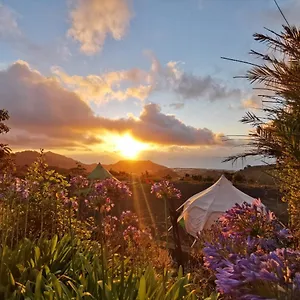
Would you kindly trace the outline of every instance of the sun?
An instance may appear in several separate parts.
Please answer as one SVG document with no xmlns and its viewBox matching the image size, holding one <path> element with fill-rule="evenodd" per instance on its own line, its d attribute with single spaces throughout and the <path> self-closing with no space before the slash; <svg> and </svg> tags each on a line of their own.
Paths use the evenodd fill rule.
<svg viewBox="0 0 300 300">
<path fill-rule="evenodd" d="M 137 157 L 139 153 L 147 148 L 148 147 L 144 144 L 140 142 L 135 140 L 134 138 L 127 134 L 118 138 L 115 143 L 116 147 L 116 150 L 124 157 L 129 159 L 133 159 Z"/>
</svg>

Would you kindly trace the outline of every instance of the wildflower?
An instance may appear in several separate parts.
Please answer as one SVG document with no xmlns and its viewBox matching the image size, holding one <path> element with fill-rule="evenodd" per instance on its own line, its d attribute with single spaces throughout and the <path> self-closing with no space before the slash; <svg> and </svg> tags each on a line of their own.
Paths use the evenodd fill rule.
<svg viewBox="0 0 300 300">
<path fill-rule="evenodd" d="M 180 199 L 181 197 L 181 192 L 173 186 L 173 184 L 168 181 L 161 181 L 163 182 L 155 183 L 153 184 L 151 188 L 151 193 L 155 194 L 158 199 L 164 198 L 173 199 Z"/>
<path fill-rule="evenodd" d="M 216 283 L 218 291 L 234 299 L 280 299 L 276 293 L 280 290 L 283 294 L 292 295 L 289 299 L 300 298 L 300 252 L 291 250 L 287 248 L 293 238 L 291 231 L 283 226 L 277 219 L 274 214 L 270 212 L 258 201 L 251 204 L 244 203 L 236 205 L 224 214 L 208 233 L 203 232 L 212 241 L 206 242 L 203 250 L 205 266 L 215 272 L 216 279 Z M 199 238 L 206 239 L 200 235 L 200 233 Z"/>
<path fill-rule="evenodd" d="M 138 218 L 136 214 L 128 210 L 129 211 L 124 211 L 121 213 L 120 220 L 122 225 L 129 225 L 138 226 L 139 222 Z"/>
<path fill-rule="evenodd" d="M 104 232 L 106 236 L 112 236 L 116 231 L 117 226 L 119 222 L 118 218 L 114 216 L 108 215 L 106 216 L 105 216 L 103 221 L 104 225 Z"/>
<path fill-rule="evenodd" d="M 132 196 L 132 194 L 127 185 L 116 180 L 111 178 L 112 179 L 107 179 L 96 183 L 94 186 L 94 193 L 96 197 L 99 197 L 104 199 L 108 198 L 112 198 L 115 200 L 120 199 L 122 200 Z"/>
<path fill-rule="evenodd" d="M 20 195 L 21 199 L 22 199 L 26 200 L 29 196 L 29 191 L 28 184 L 26 180 L 18 179 L 20 178 L 15 178 L 14 186 L 14 191 L 18 194 Z"/>
<path fill-rule="evenodd" d="M 83 189 L 87 187 L 88 187 L 89 183 L 89 181 L 84 177 L 80 175 L 78 176 L 76 176 L 70 179 L 70 183 L 73 188 L 79 189 Z"/>
</svg>

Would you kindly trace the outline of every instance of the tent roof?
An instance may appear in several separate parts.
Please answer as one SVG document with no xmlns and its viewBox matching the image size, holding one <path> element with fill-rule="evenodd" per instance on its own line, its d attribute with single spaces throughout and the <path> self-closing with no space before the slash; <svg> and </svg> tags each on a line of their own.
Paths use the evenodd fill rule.
<svg viewBox="0 0 300 300">
<path fill-rule="evenodd" d="M 196 194 L 191 197 L 177 209 L 184 207 L 184 211 L 191 207 L 196 206 L 200 207 L 203 209 L 213 211 L 222 211 L 227 210 L 233 207 L 236 203 L 241 204 L 244 202 L 252 203 L 255 199 L 246 194 L 234 187 L 230 181 L 223 175 L 222 175 L 217 182 L 208 188 L 201 192 Z"/>
<path fill-rule="evenodd" d="M 102 163 L 98 163 L 94 170 L 87 176 L 88 178 L 94 180 L 92 179 L 102 180 L 110 178 L 114 178 L 115 177 L 100 164 Z"/>
<path fill-rule="evenodd" d="M 178 208 L 178 210 L 183 207 L 183 211 L 177 220 L 180 221 L 183 217 L 186 221 L 187 218 L 193 219 L 192 223 L 196 224 L 197 230 L 201 230 L 211 215 L 221 214 L 233 207 L 236 203 L 241 204 L 245 202 L 252 204 L 255 199 L 246 194 L 234 187 L 230 181 L 223 175 L 222 175 L 218 181 L 214 184 L 205 190 L 201 192 L 196 194 L 190 198 Z"/>
</svg>

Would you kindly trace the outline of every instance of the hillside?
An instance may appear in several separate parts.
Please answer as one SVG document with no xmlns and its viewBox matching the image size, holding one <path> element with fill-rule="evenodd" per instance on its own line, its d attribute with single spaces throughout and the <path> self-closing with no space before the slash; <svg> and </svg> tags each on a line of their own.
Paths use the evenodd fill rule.
<svg viewBox="0 0 300 300">
<path fill-rule="evenodd" d="M 252 166 L 248 165 L 243 169 L 235 171 L 223 170 L 204 169 L 198 168 L 172 168 L 179 176 L 183 178 L 187 178 L 187 176 L 196 176 L 194 175 L 202 176 L 202 178 L 211 178 L 212 181 L 216 181 L 222 174 L 227 174 L 230 176 L 229 179 L 234 181 L 237 180 L 237 182 L 251 184 L 270 185 L 274 185 L 275 181 L 272 175 L 272 170 L 274 166 L 272 165 L 266 165 Z"/>
<path fill-rule="evenodd" d="M 237 172 L 235 172 L 245 177 L 246 181 L 250 181 L 256 183 L 267 185 L 274 185 L 275 181 L 274 177 L 272 175 L 272 169 L 275 167 L 272 165 L 264 165 L 260 166 L 248 166 L 244 168 L 244 169 Z"/>
<path fill-rule="evenodd" d="M 178 176 L 176 172 L 175 172 L 171 169 L 162 165 L 157 164 L 149 160 L 145 161 L 123 160 L 113 164 L 104 166 L 109 170 L 111 169 L 118 172 L 124 172 L 136 174 L 140 175 L 143 173 L 147 172 L 152 175 L 162 176 L 161 177 L 169 175 L 172 177 L 176 177 Z"/>
<path fill-rule="evenodd" d="M 45 158 L 46 162 L 49 166 L 68 170 L 77 167 L 77 163 L 79 163 L 88 171 L 86 172 L 90 172 L 95 168 L 96 164 L 85 164 L 77 161 L 71 158 L 55 153 L 48 151 L 50 152 L 45 152 Z M 17 166 L 22 167 L 28 166 L 32 164 L 38 158 L 39 154 L 39 152 L 35 151 L 30 151 L 26 151 L 18 152 L 14 153 L 15 161 Z"/>
<path fill-rule="evenodd" d="M 173 171 L 177 173 L 180 177 L 185 177 L 186 175 L 187 174 L 191 176 L 194 175 L 199 175 L 203 177 L 208 177 L 213 178 L 211 179 L 215 181 L 218 180 L 221 175 L 225 173 L 232 173 L 232 171 L 224 170 L 205 169 L 199 168 L 173 168 Z"/>
<path fill-rule="evenodd" d="M 137 161 L 123 160 L 114 164 L 106 165 L 102 166 L 108 170 L 113 170 L 119 172 L 123 172 L 137 174 L 139 175 L 146 172 L 146 171 L 150 174 L 162 177 L 168 175 L 172 177 L 177 177 L 177 174 L 173 170 L 161 165 L 153 163 L 152 161 Z M 96 167 L 97 163 L 91 164 L 85 164 L 77 161 L 71 158 L 56 153 L 50 152 L 45 152 L 45 156 L 46 162 L 49 166 L 54 168 L 58 170 L 69 170 L 73 168 L 76 168 L 78 163 L 89 173 Z M 18 167 L 25 168 L 30 165 L 36 160 L 40 153 L 36 151 L 23 151 L 14 153 L 16 164 Z"/>
</svg>

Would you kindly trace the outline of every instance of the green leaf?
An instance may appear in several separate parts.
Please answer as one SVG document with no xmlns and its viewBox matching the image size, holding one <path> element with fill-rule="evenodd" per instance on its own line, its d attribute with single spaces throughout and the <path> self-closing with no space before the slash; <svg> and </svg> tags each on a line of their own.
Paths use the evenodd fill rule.
<svg viewBox="0 0 300 300">
<path fill-rule="evenodd" d="M 42 299 L 41 295 L 42 295 L 41 291 L 42 279 L 42 269 L 38 274 L 36 279 L 35 288 L 35 298 L 33 299 L 38 300 Z"/>
<path fill-rule="evenodd" d="M 138 293 L 138 299 L 141 300 L 145 300 L 146 298 L 146 281 L 144 276 L 142 276 L 140 280 L 139 288 Z"/>
<path fill-rule="evenodd" d="M 182 266 L 180 266 L 178 272 L 178 279 L 179 279 L 183 277 L 183 270 Z"/>
<path fill-rule="evenodd" d="M 220 294 L 216 292 L 215 292 L 211 293 L 212 294 L 208 297 L 204 299 L 206 300 L 218 300 L 219 298 L 219 296 Z"/>
<path fill-rule="evenodd" d="M 52 238 L 51 243 L 51 254 L 53 254 L 55 250 L 57 244 L 58 238 L 58 236 L 56 235 Z"/>
<path fill-rule="evenodd" d="M 11 285 L 15 286 L 15 280 L 12 273 L 11 272 L 10 270 L 9 272 L 9 278 Z"/>
<path fill-rule="evenodd" d="M 62 297 L 62 288 L 59 281 L 55 275 L 53 274 L 51 274 L 52 285 L 53 285 L 55 292 L 59 299 L 60 298 Z"/>
<path fill-rule="evenodd" d="M 40 248 L 36 246 L 34 249 L 35 261 L 35 263 L 36 265 L 40 257 L 41 251 L 40 253 Z"/>
</svg>

